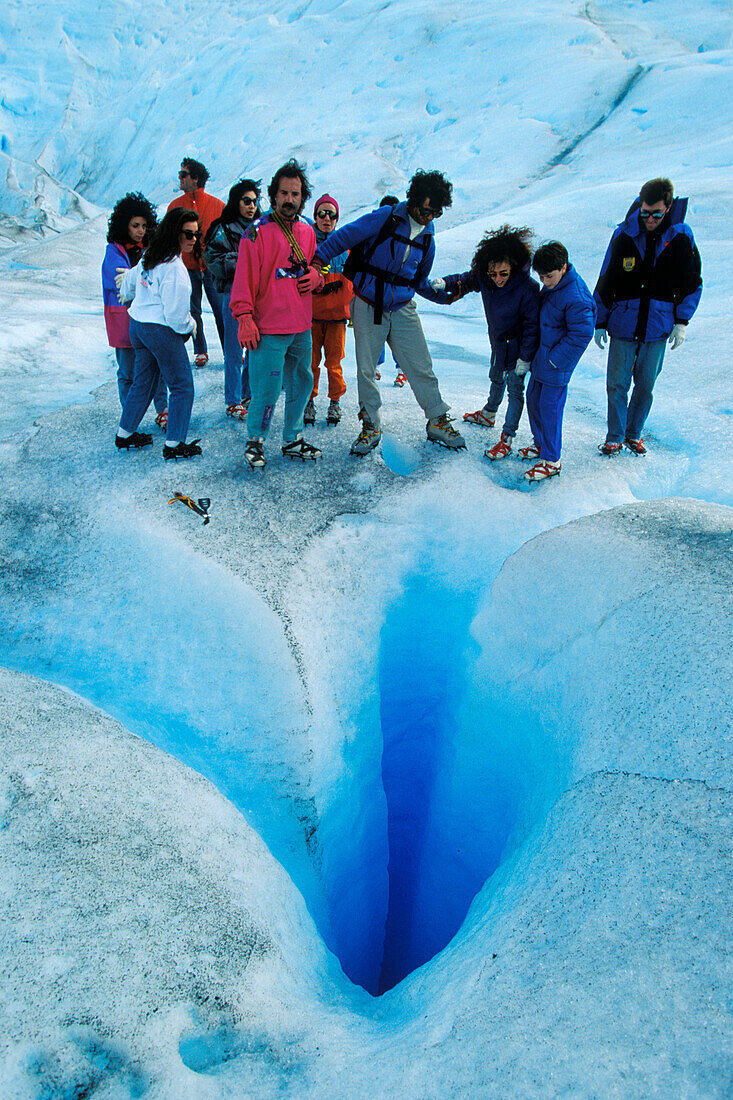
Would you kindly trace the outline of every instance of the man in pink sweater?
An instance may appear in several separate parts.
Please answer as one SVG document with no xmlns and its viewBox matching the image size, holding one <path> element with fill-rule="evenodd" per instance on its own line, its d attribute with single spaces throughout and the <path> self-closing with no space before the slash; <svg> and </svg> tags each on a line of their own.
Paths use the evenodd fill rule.
<svg viewBox="0 0 733 1100">
<path fill-rule="evenodd" d="M 290 458 L 317 459 L 322 452 L 302 438 L 303 414 L 312 389 L 311 348 L 312 292 L 323 287 L 324 277 L 310 264 L 316 248 L 315 234 L 312 226 L 298 217 L 311 194 L 309 182 L 296 160 L 290 160 L 277 171 L 268 188 L 271 210 L 254 223 L 241 239 L 230 299 L 231 314 L 238 320 L 240 344 L 249 350 L 249 367 L 252 396 L 248 414 L 249 437 L 244 455 L 251 468 L 262 468 L 265 464 L 263 445 L 280 392 L 284 387 L 285 399 L 282 454 Z"/>
</svg>

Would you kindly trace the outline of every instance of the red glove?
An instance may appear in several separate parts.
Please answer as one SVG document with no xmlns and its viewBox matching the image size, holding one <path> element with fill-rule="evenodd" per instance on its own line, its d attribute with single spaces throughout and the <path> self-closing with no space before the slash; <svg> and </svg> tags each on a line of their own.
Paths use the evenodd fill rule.
<svg viewBox="0 0 733 1100">
<path fill-rule="evenodd" d="M 260 333 L 250 314 L 246 314 L 238 317 L 238 337 L 240 345 L 250 350 L 255 350 L 260 340 Z"/>
<path fill-rule="evenodd" d="M 325 281 L 323 275 L 313 267 L 309 267 L 307 273 L 299 277 L 297 281 L 298 291 L 302 294 L 311 293 L 321 289 L 324 285 Z"/>
</svg>

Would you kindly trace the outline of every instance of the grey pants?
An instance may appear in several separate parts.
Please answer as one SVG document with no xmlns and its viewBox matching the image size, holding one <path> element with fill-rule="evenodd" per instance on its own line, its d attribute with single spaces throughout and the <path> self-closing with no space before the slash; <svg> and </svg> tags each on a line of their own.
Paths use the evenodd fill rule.
<svg viewBox="0 0 733 1100">
<path fill-rule="evenodd" d="M 414 301 L 390 313 L 384 312 L 381 325 L 374 325 L 374 307 L 355 296 L 351 311 L 354 329 L 357 367 L 357 379 L 359 403 L 371 423 L 379 429 L 380 423 L 381 394 L 376 381 L 376 367 L 385 342 L 389 345 L 427 419 L 435 419 L 450 409 L 442 398 L 430 355 Z"/>
</svg>

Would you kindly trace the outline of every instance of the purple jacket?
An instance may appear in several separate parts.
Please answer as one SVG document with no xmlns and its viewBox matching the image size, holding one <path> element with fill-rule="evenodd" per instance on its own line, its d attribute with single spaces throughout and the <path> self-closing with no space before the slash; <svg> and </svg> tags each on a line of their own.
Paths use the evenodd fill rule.
<svg viewBox="0 0 733 1100">
<path fill-rule="evenodd" d="M 129 320 L 128 311 L 129 303 L 125 305 L 120 304 L 114 279 L 117 268 L 129 268 L 136 265 L 142 253 L 142 249 L 132 249 L 129 253 L 122 244 L 108 243 L 102 265 L 102 283 L 105 321 L 109 345 L 114 348 L 131 348 L 129 337 Z"/>
<path fill-rule="evenodd" d="M 497 287 L 489 277 L 471 270 L 460 274 L 445 276 L 446 292 L 454 291 L 460 282 L 462 290 L 481 293 L 488 326 L 489 338 L 497 367 L 504 372 L 513 370 L 519 358 L 530 363 L 539 345 L 539 310 L 540 290 L 538 285 L 525 270 L 515 272 L 503 287 Z"/>
</svg>

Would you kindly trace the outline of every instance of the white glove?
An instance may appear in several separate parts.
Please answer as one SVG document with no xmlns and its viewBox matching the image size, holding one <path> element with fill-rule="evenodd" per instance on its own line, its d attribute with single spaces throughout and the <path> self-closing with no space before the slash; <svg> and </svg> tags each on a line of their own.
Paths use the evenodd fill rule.
<svg viewBox="0 0 733 1100">
<path fill-rule="evenodd" d="M 672 350 L 674 350 L 682 344 L 686 337 L 686 326 L 682 324 L 675 324 L 669 338 L 669 344 Z"/>
<path fill-rule="evenodd" d="M 195 339 L 197 332 L 197 323 L 193 317 L 192 319 L 192 330 L 191 334 L 194 339 Z"/>
<path fill-rule="evenodd" d="M 124 280 L 126 269 L 124 268 L 117 268 L 116 273 L 114 277 L 115 284 L 119 293 L 122 286 Z"/>
<path fill-rule="evenodd" d="M 608 335 L 605 329 L 601 328 L 597 328 L 594 335 L 595 342 L 599 349 L 604 350 L 608 340 Z"/>
<path fill-rule="evenodd" d="M 429 284 L 431 288 L 435 291 L 444 291 L 446 286 L 444 278 L 436 277 L 429 280 Z"/>
<path fill-rule="evenodd" d="M 516 365 L 514 369 L 515 374 L 519 377 L 524 377 L 531 367 L 529 362 L 518 359 Z"/>
</svg>

